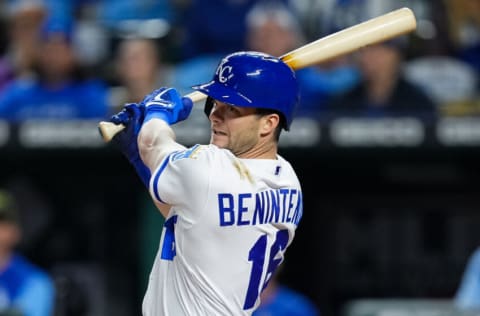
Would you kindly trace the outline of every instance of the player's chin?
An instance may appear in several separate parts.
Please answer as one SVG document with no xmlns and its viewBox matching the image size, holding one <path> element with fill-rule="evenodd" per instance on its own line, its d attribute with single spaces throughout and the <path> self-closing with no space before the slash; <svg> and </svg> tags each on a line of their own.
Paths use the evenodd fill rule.
<svg viewBox="0 0 480 316">
<path fill-rule="evenodd" d="M 228 141 L 225 136 L 220 136 L 213 134 L 211 136 L 210 143 L 217 146 L 217 147 L 222 148 L 226 148 L 228 145 Z"/>
</svg>

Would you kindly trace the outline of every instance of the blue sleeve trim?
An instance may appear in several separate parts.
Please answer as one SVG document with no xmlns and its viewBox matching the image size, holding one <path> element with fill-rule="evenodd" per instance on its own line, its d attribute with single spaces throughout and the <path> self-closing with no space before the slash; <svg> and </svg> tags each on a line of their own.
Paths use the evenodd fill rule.
<svg viewBox="0 0 480 316">
<path fill-rule="evenodd" d="M 170 159 L 175 152 L 172 152 L 166 157 L 160 167 L 157 171 L 153 180 L 152 186 L 154 195 L 157 200 L 161 202 L 166 204 L 161 198 L 159 193 L 158 190 L 158 182 L 160 177 L 170 160 Z"/>
</svg>

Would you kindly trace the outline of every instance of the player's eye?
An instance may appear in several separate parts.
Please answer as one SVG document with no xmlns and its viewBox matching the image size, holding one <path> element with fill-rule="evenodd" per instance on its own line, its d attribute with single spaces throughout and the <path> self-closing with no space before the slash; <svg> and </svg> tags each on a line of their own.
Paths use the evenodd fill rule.
<svg viewBox="0 0 480 316">
<path fill-rule="evenodd" d="M 232 113 L 239 114 L 240 112 L 238 108 L 234 106 L 230 105 L 228 105 L 227 110 Z"/>
<path fill-rule="evenodd" d="M 213 102 L 212 111 L 215 110 L 220 110 L 220 108 L 223 113 L 229 113 L 229 114 L 237 116 L 241 114 L 241 112 L 239 108 L 235 106 L 225 103 L 221 103 Z"/>
</svg>

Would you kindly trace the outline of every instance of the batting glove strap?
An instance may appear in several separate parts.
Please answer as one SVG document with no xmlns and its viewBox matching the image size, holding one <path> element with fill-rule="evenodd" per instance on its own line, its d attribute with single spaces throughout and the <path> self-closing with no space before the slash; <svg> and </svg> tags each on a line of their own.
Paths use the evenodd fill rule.
<svg viewBox="0 0 480 316">
<path fill-rule="evenodd" d="M 170 88 L 165 89 L 164 88 L 156 90 L 158 94 L 152 93 L 145 103 L 146 108 L 145 123 L 151 119 L 156 118 L 161 119 L 171 125 L 186 119 L 189 115 L 193 106 L 192 101 L 188 98 L 182 98 L 176 89 Z"/>
<path fill-rule="evenodd" d="M 146 122 L 154 118 L 160 119 L 166 122 L 170 125 L 171 125 L 177 122 L 176 118 L 179 116 L 171 110 L 162 106 L 152 105 L 148 105 L 145 118 L 145 122 Z"/>
</svg>

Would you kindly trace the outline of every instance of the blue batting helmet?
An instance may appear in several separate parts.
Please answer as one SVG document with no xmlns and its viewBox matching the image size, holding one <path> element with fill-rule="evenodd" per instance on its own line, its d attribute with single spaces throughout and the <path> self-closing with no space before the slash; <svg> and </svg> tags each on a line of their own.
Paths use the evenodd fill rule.
<svg viewBox="0 0 480 316">
<path fill-rule="evenodd" d="M 209 96 L 210 103 L 208 99 L 205 105 L 205 112 L 208 116 L 213 106 L 211 99 L 213 99 L 240 107 L 250 107 L 268 109 L 278 111 L 283 116 L 285 123 L 283 128 L 288 131 L 293 118 L 294 111 L 299 99 L 299 90 L 294 71 L 280 59 L 264 53 L 246 51 L 248 52 L 239 52 L 228 55 L 221 60 L 216 70 L 213 80 L 205 84 L 195 86 L 191 87 Z"/>
</svg>

